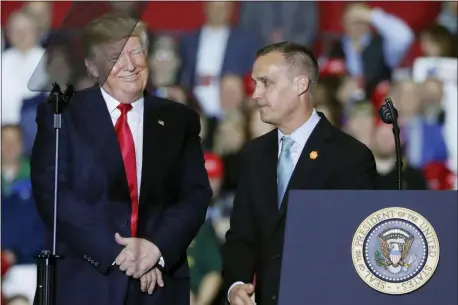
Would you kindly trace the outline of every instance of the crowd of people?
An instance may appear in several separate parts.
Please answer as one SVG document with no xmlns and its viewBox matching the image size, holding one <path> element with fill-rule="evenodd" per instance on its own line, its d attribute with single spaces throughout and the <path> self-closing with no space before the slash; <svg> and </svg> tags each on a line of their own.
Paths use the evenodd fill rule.
<svg viewBox="0 0 458 305">
<path fill-rule="evenodd" d="M 332 43 L 328 43 L 318 54 L 320 70 L 314 103 L 317 110 L 324 113 L 329 121 L 368 146 L 375 156 L 380 189 L 397 189 L 396 154 L 391 126 L 381 123 L 377 110 L 387 96 L 391 97 L 399 113 L 403 158 L 404 190 L 457 190 L 457 55 L 456 50 L 457 2 L 445 2 L 435 22 L 416 32 L 402 19 L 381 9 L 357 2 L 348 4 L 342 12 L 343 32 Z M 251 97 L 253 86 L 250 75 L 256 51 L 267 44 L 286 40 L 314 47 L 317 37 L 316 7 L 314 2 L 246 2 L 239 7 L 239 23 L 232 23 L 236 3 L 232 2 L 207 2 L 205 6 L 205 24 L 191 33 L 182 33 L 178 36 L 151 32 L 148 58 L 150 69 L 149 93 L 188 105 L 200 114 L 202 143 L 205 153 L 206 167 L 214 195 L 207 214 L 207 221 L 188 249 L 188 262 L 191 272 L 192 305 L 219 304 L 226 294 L 221 288 L 221 261 L 220 246 L 224 241 L 239 176 L 239 153 L 246 142 L 270 131 L 274 127 L 263 122 Z M 80 91 L 97 84 L 90 77 L 77 53 L 77 32 L 67 29 L 51 29 L 51 2 L 30 2 L 10 15 L 6 27 L 2 29 L 2 128 L 1 132 L 2 154 L 1 180 L 2 265 L 3 291 L 7 304 L 31 304 L 36 282 L 35 255 L 45 248 L 46 230 L 36 210 L 31 190 L 29 161 L 36 132 L 35 116 L 38 105 L 46 101 L 46 89 L 52 81 L 64 87 L 68 80 Z M 109 2 L 110 9 L 137 14 L 135 3 Z M 407 66 L 404 61 L 417 39 L 421 52 Z"/>
</svg>

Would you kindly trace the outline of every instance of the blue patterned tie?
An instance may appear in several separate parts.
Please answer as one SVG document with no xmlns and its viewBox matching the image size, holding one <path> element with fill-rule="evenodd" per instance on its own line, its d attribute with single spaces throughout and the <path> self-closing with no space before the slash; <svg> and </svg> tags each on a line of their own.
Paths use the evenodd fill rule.
<svg viewBox="0 0 458 305">
<path fill-rule="evenodd" d="M 283 197 L 289 182 L 291 176 L 293 171 L 293 162 L 291 156 L 290 150 L 295 142 L 290 137 L 284 136 L 282 139 L 282 148 L 278 163 L 277 170 L 277 174 L 278 182 L 277 186 L 278 202 L 278 208 L 280 208 Z"/>
</svg>

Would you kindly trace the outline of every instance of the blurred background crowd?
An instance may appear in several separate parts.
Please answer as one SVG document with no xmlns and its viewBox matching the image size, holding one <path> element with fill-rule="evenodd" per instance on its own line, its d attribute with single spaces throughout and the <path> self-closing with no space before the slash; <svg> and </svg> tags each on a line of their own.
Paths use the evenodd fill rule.
<svg viewBox="0 0 458 305">
<path fill-rule="evenodd" d="M 323 112 L 333 124 L 365 143 L 375 154 L 381 189 L 396 189 L 395 150 L 391 127 L 380 122 L 377 111 L 386 96 L 391 97 L 399 112 L 403 153 L 404 188 L 416 190 L 456 190 L 457 156 L 457 2 L 388 2 L 372 1 L 367 3 L 345 2 L 138 2 L 101 2 L 97 4 L 100 11 L 117 10 L 136 16 L 149 25 L 151 39 L 149 58 L 151 72 L 149 87 L 150 93 L 189 105 L 201 115 L 202 137 L 207 169 L 214 195 L 208 214 L 208 220 L 188 250 L 191 273 L 192 305 L 218 304 L 225 294 L 220 289 L 221 259 L 219 249 L 229 225 L 229 219 L 239 171 L 238 154 L 244 143 L 269 131 L 274 127 L 262 122 L 250 96 L 253 89 L 250 74 L 257 49 L 272 42 L 291 41 L 310 46 L 319 59 L 320 71 L 318 90 L 314 101 L 316 109 Z M 35 209 L 29 176 L 29 158 L 36 130 L 35 113 L 38 105 L 46 100 L 47 94 L 39 91 L 53 80 L 62 85 L 69 81 L 81 90 L 93 85 L 75 51 L 79 24 L 85 9 L 70 7 L 70 2 L 2 2 L 1 29 L 2 44 L 1 77 L 2 126 L 1 133 L 1 235 L 3 292 L 5 305 L 29 304 L 33 296 L 36 280 L 34 257 L 45 245 L 45 229 Z"/>
</svg>

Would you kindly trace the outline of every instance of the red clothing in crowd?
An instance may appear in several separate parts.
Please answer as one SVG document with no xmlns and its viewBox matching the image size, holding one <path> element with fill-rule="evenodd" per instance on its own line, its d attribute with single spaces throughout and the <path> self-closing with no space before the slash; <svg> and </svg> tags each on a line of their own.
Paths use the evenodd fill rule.
<svg viewBox="0 0 458 305">
<path fill-rule="evenodd" d="M 2 252 L 1 259 L 1 277 L 3 278 L 4 275 L 7 271 L 9 267 L 9 266 L 4 257 L 3 253 Z M 2 293 L 1 292 L 1 285 L 0 287 L 1 301 L 1 305 L 7 304 L 6 303 Z"/>
</svg>

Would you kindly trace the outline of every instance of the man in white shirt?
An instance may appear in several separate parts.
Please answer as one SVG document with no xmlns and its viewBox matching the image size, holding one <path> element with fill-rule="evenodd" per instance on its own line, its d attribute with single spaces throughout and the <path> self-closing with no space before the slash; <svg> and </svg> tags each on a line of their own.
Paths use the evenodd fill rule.
<svg viewBox="0 0 458 305">
<path fill-rule="evenodd" d="M 1 68 L 2 78 L 2 90 L 1 94 L 2 112 L 2 124 L 18 124 L 20 119 L 20 113 L 23 100 L 37 95 L 43 88 L 47 81 L 47 75 L 45 65 L 46 60 L 42 60 L 44 53 L 44 49 L 39 46 L 35 20 L 30 15 L 19 10 L 11 15 L 5 32 L 12 47 L 2 53 L 2 64 Z M 33 82 L 30 81 L 33 74 Z"/>
<path fill-rule="evenodd" d="M 222 77 L 226 75 L 235 75 L 243 78 L 250 71 L 252 62 L 256 51 L 261 44 L 259 38 L 248 29 L 243 29 L 232 26 L 231 21 L 236 3 L 227 1 L 210 1 L 204 3 L 205 17 L 205 23 L 197 30 L 184 36 L 180 43 L 180 54 L 182 61 L 179 78 L 181 85 L 190 89 L 198 100 L 203 112 L 207 117 L 219 119 L 224 115 L 224 110 L 221 106 L 220 99 L 220 85 Z"/>
<path fill-rule="evenodd" d="M 89 75 L 98 81 L 98 86 L 76 93 L 63 115 L 60 143 L 58 238 L 58 253 L 66 257 L 57 263 L 57 280 L 56 304 L 140 305 L 189 304 L 189 273 L 186 250 L 205 220 L 206 212 L 212 194 L 204 164 L 199 135 L 200 127 L 199 116 L 184 105 L 156 97 L 145 91 L 149 71 L 147 62 L 148 38 L 145 25 L 130 17 L 119 14 L 107 14 L 91 22 L 84 31 L 86 67 Z M 38 130 L 32 154 L 32 183 L 38 211 L 50 229 L 53 222 L 53 191 L 55 142 L 52 105 L 44 104 L 39 107 L 37 117 Z"/>
<path fill-rule="evenodd" d="M 318 71 L 317 61 L 311 52 L 305 47 L 294 43 L 284 42 L 271 45 L 259 50 L 253 68 L 252 78 L 256 84 L 253 97 L 259 109 L 262 121 L 274 125 L 276 129 L 251 141 L 242 152 L 241 178 L 234 202 L 233 212 L 223 251 L 223 265 L 224 287 L 228 293 L 228 300 L 231 304 L 242 305 L 254 304 L 250 298 L 254 293 L 257 304 L 276 305 L 279 289 L 281 262 L 287 205 L 288 189 L 375 189 L 377 173 L 373 154 L 366 146 L 333 126 L 323 115 L 314 110 L 312 101 L 316 87 Z M 256 286 L 251 285 L 256 274 Z"/>
</svg>

